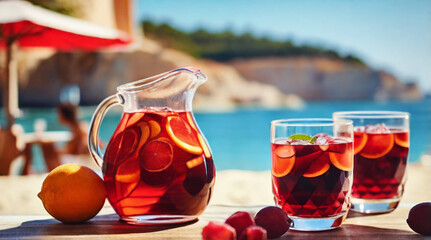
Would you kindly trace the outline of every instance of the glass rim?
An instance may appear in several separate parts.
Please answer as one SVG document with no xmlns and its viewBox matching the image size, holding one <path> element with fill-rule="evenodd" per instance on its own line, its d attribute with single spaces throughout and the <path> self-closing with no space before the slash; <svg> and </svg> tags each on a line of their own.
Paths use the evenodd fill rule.
<svg viewBox="0 0 431 240">
<path fill-rule="evenodd" d="M 409 119 L 410 117 L 410 113 L 401 111 L 339 111 L 332 113 L 333 117 L 338 117 L 336 116 L 354 119 L 383 119 L 390 118 Z"/>
<path fill-rule="evenodd" d="M 353 127 L 353 122 L 352 120 L 340 119 L 335 120 L 330 118 L 291 118 L 289 119 L 279 119 L 271 121 L 271 126 L 282 126 L 286 127 L 288 126 L 297 127 L 301 126 L 318 127 L 329 127 L 333 126 L 352 125 Z"/>
</svg>

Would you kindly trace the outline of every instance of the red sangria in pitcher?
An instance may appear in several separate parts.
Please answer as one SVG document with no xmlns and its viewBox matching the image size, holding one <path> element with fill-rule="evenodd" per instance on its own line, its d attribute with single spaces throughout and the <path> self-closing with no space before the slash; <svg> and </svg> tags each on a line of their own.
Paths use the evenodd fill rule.
<svg viewBox="0 0 431 240">
<path fill-rule="evenodd" d="M 215 169 L 210 149 L 192 114 L 192 102 L 195 91 L 199 85 L 207 80 L 206 76 L 196 68 L 181 68 L 149 78 L 119 86 L 117 95 L 109 97 L 100 104 L 93 117 L 89 133 L 90 150 L 94 158 L 103 168 L 104 179 L 108 194 L 108 199 L 111 205 L 123 221 L 133 224 L 165 224 L 185 222 L 194 220 L 204 211 L 210 199 L 215 179 Z M 107 109 L 114 104 L 119 104 L 123 106 L 124 111 L 121 119 L 107 146 L 106 151 L 102 154 L 98 145 L 98 134 L 100 123 Z"/>
</svg>

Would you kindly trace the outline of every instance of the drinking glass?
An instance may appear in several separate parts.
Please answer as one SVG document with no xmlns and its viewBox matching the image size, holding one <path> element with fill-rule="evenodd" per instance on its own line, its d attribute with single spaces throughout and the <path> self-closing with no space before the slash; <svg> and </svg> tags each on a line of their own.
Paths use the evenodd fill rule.
<svg viewBox="0 0 431 240">
<path fill-rule="evenodd" d="M 353 121 L 354 127 L 354 168 L 352 194 L 352 210 L 363 213 L 380 213 L 389 212 L 395 210 L 399 203 L 403 193 L 406 180 L 406 168 L 409 149 L 409 113 L 404 112 L 384 111 L 357 111 L 353 112 L 337 112 L 333 113 L 333 120 L 349 119 Z"/>
<path fill-rule="evenodd" d="M 352 182 L 353 156 L 353 128 L 352 121 L 348 120 L 316 119 L 288 119 L 284 120 L 275 120 L 271 122 L 271 153 L 272 187 L 276 204 L 282 208 L 293 222 L 291 229 L 302 231 L 316 231 L 332 229 L 340 226 L 346 217 L 349 206 L 349 201 Z"/>
</svg>

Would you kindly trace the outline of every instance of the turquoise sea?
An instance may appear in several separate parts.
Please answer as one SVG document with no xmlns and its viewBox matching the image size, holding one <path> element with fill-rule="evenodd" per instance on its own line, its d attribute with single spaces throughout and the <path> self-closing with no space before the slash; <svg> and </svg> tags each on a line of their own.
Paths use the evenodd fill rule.
<svg viewBox="0 0 431 240">
<path fill-rule="evenodd" d="M 333 111 L 362 110 L 383 110 L 406 111 L 411 113 L 411 143 L 409 162 L 417 162 L 422 154 L 429 152 L 431 144 L 431 99 L 416 102 L 409 102 L 395 101 L 385 102 L 363 101 L 329 101 L 307 102 L 304 108 L 298 110 L 284 109 L 273 110 L 252 108 L 242 108 L 231 112 L 217 113 L 204 112 L 194 114 L 199 126 L 206 137 L 213 152 L 214 161 L 218 170 L 234 169 L 253 170 L 270 170 L 270 122 L 275 119 L 290 118 L 306 118 L 317 117 L 330 118 Z M 32 109 L 23 109 L 23 116 L 16 121 L 22 124 L 27 132 L 33 131 L 34 120 L 42 118 L 48 122 L 48 130 L 67 130 L 57 123 L 56 109 Z M 108 141 L 121 117 L 121 107 L 116 107 L 107 114 L 101 128 L 101 137 L 103 141 Z M 81 118 L 89 121 L 95 107 L 81 107 Z M 39 171 L 44 169 L 42 159 L 36 159 L 34 168 Z"/>
</svg>

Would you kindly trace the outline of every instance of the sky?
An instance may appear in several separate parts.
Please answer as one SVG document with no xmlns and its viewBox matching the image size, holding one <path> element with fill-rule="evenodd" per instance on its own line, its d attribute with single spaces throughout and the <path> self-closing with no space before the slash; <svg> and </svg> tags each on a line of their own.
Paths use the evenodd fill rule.
<svg viewBox="0 0 431 240">
<path fill-rule="evenodd" d="M 310 0 L 304 1 L 274 0 L 267 1 L 261 0 L 180 0 L 136 0 L 136 11 L 135 15 L 138 20 L 152 20 L 156 22 L 167 22 L 180 29 L 190 31 L 202 28 L 212 31 L 222 31 L 228 29 L 238 33 L 251 32 L 257 36 L 268 36 L 277 40 L 293 40 L 296 44 L 309 43 L 333 49 L 343 54 L 353 53 L 358 56 L 374 69 L 385 70 L 393 74 L 403 82 L 417 81 L 422 91 L 431 92 L 431 0 L 351 0 L 347 1 L 337 0 Z"/>
</svg>

